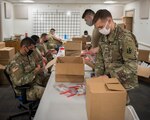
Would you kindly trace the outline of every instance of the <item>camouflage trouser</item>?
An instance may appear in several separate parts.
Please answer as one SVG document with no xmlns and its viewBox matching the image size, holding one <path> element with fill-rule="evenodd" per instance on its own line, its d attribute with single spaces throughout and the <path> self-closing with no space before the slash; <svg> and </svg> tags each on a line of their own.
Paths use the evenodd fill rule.
<svg viewBox="0 0 150 120">
<path fill-rule="evenodd" d="M 33 87 L 28 90 L 27 91 L 26 96 L 27 94 L 27 100 L 36 100 L 41 99 L 42 96 L 44 92 L 45 88 L 37 85 L 34 85 Z"/>
</svg>

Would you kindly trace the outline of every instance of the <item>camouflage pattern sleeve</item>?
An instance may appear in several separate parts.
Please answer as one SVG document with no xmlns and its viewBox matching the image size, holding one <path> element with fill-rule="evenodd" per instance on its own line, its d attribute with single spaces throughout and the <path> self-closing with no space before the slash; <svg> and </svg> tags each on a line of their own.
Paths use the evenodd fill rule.
<svg viewBox="0 0 150 120">
<path fill-rule="evenodd" d="M 99 39 L 101 34 L 99 33 L 98 29 L 94 28 L 92 35 L 91 42 L 92 40 L 92 46 L 93 48 L 98 47 Z"/>
<path fill-rule="evenodd" d="M 136 44 L 135 40 L 136 41 L 132 35 L 132 34 L 127 33 L 129 34 L 125 34 L 124 37 L 123 41 L 120 42 L 121 49 L 120 53 L 121 52 L 123 60 L 123 65 L 121 67 L 115 68 L 110 73 L 111 77 L 115 77 L 119 79 L 121 83 L 125 85 L 129 85 L 129 86 L 125 86 L 126 88 L 128 87 L 132 87 L 130 86 L 134 87 L 137 85 L 138 85 L 137 74 L 137 48 Z"/>
<path fill-rule="evenodd" d="M 100 50 L 99 48 L 99 51 L 96 56 L 95 70 L 95 74 L 97 77 L 101 75 L 104 75 L 104 71 L 105 71 L 104 67 L 104 63 L 103 58 L 102 51 L 99 45 Z"/>
<path fill-rule="evenodd" d="M 33 68 L 32 71 L 27 72 L 29 73 L 25 72 L 24 73 L 24 69 L 21 64 L 17 63 L 14 59 L 13 61 L 11 61 L 9 65 L 8 65 L 6 69 L 8 73 L 9 74 L 11 79 L 15 86 L 19 86 L 32 83 L 34 81 L 35 77 Z"/>
</svg>

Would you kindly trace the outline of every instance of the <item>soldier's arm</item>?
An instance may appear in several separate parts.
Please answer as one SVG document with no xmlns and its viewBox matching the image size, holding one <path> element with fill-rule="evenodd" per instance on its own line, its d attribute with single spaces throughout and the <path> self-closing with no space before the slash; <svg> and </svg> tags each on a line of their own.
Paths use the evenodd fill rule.
<svg viewBox="0 0 150 120">
<path fill-rule="evenodd" d="M 100 39 L 100 34 L 98 30 L 99 29 L 94 28 L 93 31 L 91 40 L 92 44 L 92 46 L 93 48 L 98 47 L 99 37 Z"/>
<path fill-rule="evenodd" d="M 99 50 L 96 56 L 95 70 L 95 73 L 97 77 L 103 75 L 104 75 L 104 70 L 105 72 L 104 66 L 103 57 L 101 48 L 99 45 Z"/>
<path fill-rule="evenodd" d="M 134 75 L 135 76 L 137 73 L 137 49 L 136 44 L 133 37 L 129 35 L 127 36 L 125 36 L 124 40 L 122 42 L 122 51 L 123 65 L 119 68 L 113 68 L 115 69 L 110 72 L 111 76 L 111 77 L 115 77 L 119 79 L 122 82 L 120 83 L 125 83 L 128 79 L 132 79 Z"/>
<path fill-rule="evenodd" d="M 21 86 L 27 84 L 29 84 L 33 82 L 35 78 L 35 71 L 34 70 L 27 73 L 25 73 L 22 67 L 22 66 L 15 62 L 11 63 L 7 68 L 7 70 L 14 85 L 17 86 Z"/>
</svg>

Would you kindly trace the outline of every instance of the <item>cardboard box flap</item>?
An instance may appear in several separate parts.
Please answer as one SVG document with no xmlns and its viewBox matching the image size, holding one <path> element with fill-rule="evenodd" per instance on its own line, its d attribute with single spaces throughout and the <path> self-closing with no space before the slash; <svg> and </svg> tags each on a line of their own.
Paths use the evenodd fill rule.
<svg viewBox="0 0 150 120">
<path fill-rule="evenodd" d="M 3 47 L 5 48 L 1 48 L 0 51 L 9 51 L 15 48 L 13 47 Z"/>
<path fill-rule="evenodd" d="M 146 77 L 144 78 L 149 78 L 150 76 L 150 68 L 143 67 L 139 65 L 138 66 L 138 74 L 137 72 L 138 76 Z"/>
<path fill-rule="evenodd" d="M 118 79 L 114 78 L 110 78 L 108 79 L 104 79 L 105 83 L 109 83 L 113 84 L 117 83 L 116 84 L 120 83 Z"/>
<path fill-rule="evenodd" d="M 84 75 L 84 65 L 82 64 L 77 64 L 67 63 L 59 64 L 60 63 L 56 64 L 56 74 L 63 75 Z M 67 66 L 65 69 L 64 66 Z"/>
<path fill-rule="evenodd" d="M 47 63 L 45 67 L 47 69 L 54 65 L 56 62 L 56 58 L 54 58 L 54 59 Z"/>
<path fill-rule="evenodd" d="M 58 57 L 56 62 L 59 63 L 75 63 L 73 64 L 79 63 L 83 63 L 83 58 L 79 57 L 75 57 L 67 56 L 65 57 Z"/>
<path fill-rule="evenodd" d="M 81 41 L 77 42 L 71 41 L 68 41 L 64 46 L 66 51 L 67 50 L 82 50 L 82 42 Z"/>
<path fill-rule="evenodd" d="M 105 84 L 108 90 L 113 91 L 124 91 L 125 90 L 121 84 L 117 83 L 107 83 Z"/>
</svg>

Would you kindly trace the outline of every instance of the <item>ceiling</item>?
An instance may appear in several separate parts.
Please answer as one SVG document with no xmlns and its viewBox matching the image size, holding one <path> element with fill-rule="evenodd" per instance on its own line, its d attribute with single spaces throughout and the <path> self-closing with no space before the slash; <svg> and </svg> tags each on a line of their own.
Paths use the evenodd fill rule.
<svg viewBox="0 0 150 120">
<path fill-rule="evenodd" d="M 36 2 L 33 3 L 92 3 L 90 4 L 94 3 L 92 4 L 97 3 L 104 3 L 104 1 L 109 1 L 107 0 L 32 0 Z M 138 1 L 136 0 L 110 0 L 113 1 L 117 1 L 117 4 L 126 4 L 134 1 Z M 22 1 L 28 1 L 26 0 L 4 0 L 12 3 L 16 3 L 14 4 L 18 3 L 22 3 Z"/>
</svg>

